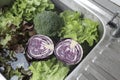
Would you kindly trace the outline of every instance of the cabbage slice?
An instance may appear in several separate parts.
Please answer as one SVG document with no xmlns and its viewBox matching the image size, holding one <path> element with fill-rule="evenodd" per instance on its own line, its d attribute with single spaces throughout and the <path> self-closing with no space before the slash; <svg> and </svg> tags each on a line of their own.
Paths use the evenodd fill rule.
<svg viewBox="0 0 120 80">
<path fill-rule="evenodd" d="M 65 39 L 61 41 L 60 41 L 56 47 L 55 48 L 54 53 L 58 59 L 65 63 L 69 65 L 73 65 L 79 63 L 82 58 L 83 54 L 83 50 L 80 44 L 77 42 L 71 39 Z"/>
<path fill-rule="evenodd" d="M 42 35 L 35 35 L 31 37 L 28 41 L 28 49 L 27 47 L 28 56 L 36 59 L 43 59 L 51 55 L 52 55 L 52 54 L 54 50 L 54 45 L 52 41 L 49 37 Z"/>
</svg>

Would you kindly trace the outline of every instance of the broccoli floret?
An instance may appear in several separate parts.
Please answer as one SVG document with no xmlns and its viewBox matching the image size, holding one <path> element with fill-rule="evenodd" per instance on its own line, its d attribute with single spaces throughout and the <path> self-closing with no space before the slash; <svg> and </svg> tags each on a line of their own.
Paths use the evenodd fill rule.
<svg viewBox="0 0 120 80">
<path fill-rule="evenodd" d="M 42 34 L 50 37 L 54 37 L 54 36 L 58 35 L 58 33 L 60 29 L 63 25 L 63 21 L 61 17 L 55 12 L 49 11 L 45 11 L 41 13 L 38 13 L 34 18 L 34 27 L 36 31 L 38 34 Z"/>
</svg>

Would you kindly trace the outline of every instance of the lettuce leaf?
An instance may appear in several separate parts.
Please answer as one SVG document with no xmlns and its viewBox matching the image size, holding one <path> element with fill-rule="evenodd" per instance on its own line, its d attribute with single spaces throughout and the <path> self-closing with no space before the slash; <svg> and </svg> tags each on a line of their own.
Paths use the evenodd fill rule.
<svg viewBox="0 0 120 80">
<path fill-rule="evenodd" d="M 35 15 L 36 14 L 46 10 L 50 10 L 54 9 L 54 4 L 49 1 L 51 0 L 16 0 L 10 11 L 15 15 L 18 16 L 20 14 L 22 14 L 22 18 L 28 21 L 32 19 L 33 19 L 33 18 Z"/>
<path fill-rule="evenodd" d="M 91 20 L 87 18 L 80 18 L 81 16 L 79 12 L 69 11 L 65 11 L 60 14 L 60 15 L 63 19 L 65 23 L 65 24 L 61 30 L 59 34 L 60 37 L 63 38 L 71 38 L 79 42 L 80 44 L 86 42 L 90 45 L 88 46 L 91 46 L 95 43 L 93 42 L 98 42 L 99 37 L 98 32 L 98 23 Z"/>
<path fill-rule="evenodd" d="M 63 80 L 68 73 L 69 69 L 68 67 L 64 66 L 62 62 L 59 61 L 55 58 L 51 58 L 53 59 L 50 59 L 46 61 L 32 62 L 31 66 L 29 68 L 32 72 L 33 74 L 30 80 Z"/>
<path fill-rule="evenodd" d="M 3 46 L 3 48 L 8 48 L 7 43 L 12 39 L 8 38 L 10 39 L 5 38 L 7 37 L 6 33 L 7 34 L 12 37 L 14 35 L 16 35 L 18 27 L 19 29 L 20 27 L 20 23 L 21 25 L 22 21 L 32 21 L 33 17 L 38 13 L 48 10 L 53 10 L 54 8 L 54 4 L 49 0 L 15 0 L 13 4 L 10 6 L 0 10 L 0 46 Z M 13 29 L 11 25 L 14 25 L 14 29 Z"/>
</svg>

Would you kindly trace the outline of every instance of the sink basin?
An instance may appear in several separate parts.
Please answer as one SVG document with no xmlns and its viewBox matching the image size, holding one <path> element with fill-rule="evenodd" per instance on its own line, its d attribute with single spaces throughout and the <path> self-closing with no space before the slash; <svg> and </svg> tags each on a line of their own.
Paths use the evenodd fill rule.
<svg viewBox="0 0 120 80">
<path fill-rule="evenodd" d="M 119 61 L 118 59 L 115 59 L 115 55 L 117 58 L 120 57 L 119 54 L 120 51 L 118 49 L 120 46 L 120 45 L 118 45 L 120 41 L 119 39 L 115 39 L 115 41 L 111 36 L 113 32 L 112 28 L 111 30 L 108 24 L 107 26 L 107 23 L 111 18 L 110 14 L 108 14 L 95 5 L 88 2 L 85 3 L 84 1 L 80 0 L 71 0 L 73 1 L 65 0 L 53 0 L 57 7 L 63 10 L 67 10 L 69 9 L 75 11 L 77 11 L 83 14 L 84 14 L 84 16 L 93 20 L 99 22 L 99 30 L 100 40 L 95 46 L 87 55 L 75 69 L 67 76 L 65 80 L 115 80 L 119 79 L 118 73 L 119 69 L 117 72 L 118 67 L 120 66 Z M 114 70 L 109 70 L 113 68 L 116 67 L 116 69 Z M 114 42 L 118 40 L 119 40 L 118 43 Z M 117 54 L 113 55 L 114 51 Z M 114 62 L 115 60 L 115 63 L 111 63 Z M 84 0 L 87 1 L 89 0 Z M 116 62 L 116 66 L 115 64 Z M 107 70 L 109 71 L 106 71 Z"/>
<path fill-rule="evenodd" d="M 115 80 L 120 79 L 119 76 L 119 72 L 117 71 L 120 71 L 118 67 L 120 67 L 119 60 L 120 62 L 119 56 L 120 58 L 120 50 L 119 52 L 120 44 L 120 40 L 113 40 L 113 37 L 112 39 L 111 35 L 113 31 L 114 30 L 110 29 L 109 25 L 107 25 L 108 22 L 111 18 L 111 16 L 102 10 L 98 7 L 94 5 L 89 4 L 91 5 L 86 5 L 83 3 L 78 1 L 83 1 L 81 0 L 52 0 L 55 4 L 59 11 L 63 10 L 61 11 L 67 10 L 71 10 L 80 12 L 80 14 L 84 14 L 85 17 L 90 19 L 99 23 L 99 28 L 98 26 L 99 34 L 100 38 L 98 43 L 93 47 L 87 53 L 84 57 L 82 61 L 76 66 L 75 67 L 65 79 L 66 80 Z M 4 5 L 6 5 L 6 3 L 2 5 L 0 0 L 0 7 Z M 113 53 L 116 52 L 116 53 L 114 56 Z M 114 70 L 112 68 L 115 68 L 113 67 L 117 68 Z M 95 8 L 93 10 L 92 6 Z M 111 63 L 115 61 L 115 63 Z M 112 69 L 113 70 L 109 70 L 111 69 Z M 88 0 L 84 0 L 86 1 Z M 116 59 L 117 58 L 119 59 Z"/>
</svg>

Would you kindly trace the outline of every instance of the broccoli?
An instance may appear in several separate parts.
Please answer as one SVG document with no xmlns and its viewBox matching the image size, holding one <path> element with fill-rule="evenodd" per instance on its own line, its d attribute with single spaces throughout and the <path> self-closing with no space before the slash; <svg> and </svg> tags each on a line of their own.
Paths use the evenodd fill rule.
<svg viewBox="0 0 120 80">
<path fill-rule="evenodd" d="M 63 26 L 64 22 L 60 16 L 55 12 L 49 11 L 44 11 L 41 13 L 37 13 L 39 14 L 35 15 L 33 22 L 34 22 L 34 28 L 38 34 L 42 34 L 50 37 L 54 37 L 54 36 L 58 35 L 58 33 L 61 27 Z"/>
</svg>

